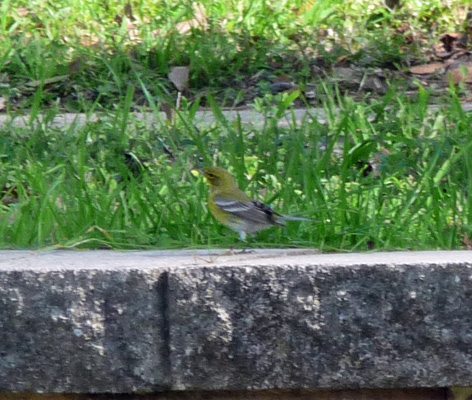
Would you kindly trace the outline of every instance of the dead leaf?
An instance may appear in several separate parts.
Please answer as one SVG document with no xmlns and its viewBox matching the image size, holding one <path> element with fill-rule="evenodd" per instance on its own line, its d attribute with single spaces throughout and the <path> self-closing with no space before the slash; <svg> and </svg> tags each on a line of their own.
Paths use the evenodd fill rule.
<svg viewBox="0 0 472 400">
<path fill-rule="evenodd" d="M 351 62 L 351 56 L 350 54 L 348 55 L 344 55 L 338 58 L 335 64 L 337 68 L 338 67 L 343 68 L 347 68 L 350 66 Z"/>
<path fill-rule="evenodd" d="M 463 239 L 463 243 L 465 246 L 467 250 L 472 250 L 472 238 L 467 234 L 465 234 Z"/>
<path fill-rule="evenodd" d="M 472 83 L 472 62 L 462 63 L 464 62 L 454 62 L 448 69 L 448 73 L 447 78 L 453 82 L 456 86 L 460 83 Z"/>
<path fill-rule="evenodd" d="M 186 34 L 193 29 L 202 30 L 206 30 L 208 26 L 205 7 L 201 4 L 197 3 L 193 3 L 193 14 L 195 18 L 178 23 L 173 27 L 177 32 L 182 35 Z M 159 37 L 165 35 L 162 30 L 158 29 L 152 32 L 153 37 Z"/>
<path fill-rule="evenodd" d="M 417 41 L 417 38 L 415 34 L 414 29 L 412 29 L 411 25 L 407 23 L 406 23 L 397 29 L 398 33 L 404 36 L 404 37 L 407 42 L 407 43 L 411 44 Z"/>
<path fill-rule="evenodd" d="M 175 28 L 177 32 L 183 35 L 189 32 L 194 29 L 206 30 L 207 26 L 208 26 L 205 7 L 201 4 L 197 3 L 193 3 L 194 18 L 180 23 L 176 24 Z"/>
<path fill-rule="evenodd" d="M 138 44 L 143 42 L 139 34 L 140 33 L 138 27 L 132 22 L 135 18 L 132 14 L 132 8 L 125 8 L 126 17 L 124 19 L 121 15 L 116 15 L 114 19 L 118 26 L 122 26 L 126 22 L 126 28 L 130 41 L 134 44 Z M 127 6 L 131 7 L 128 2 Z"/>
<path fill-rule="evenodd" d="M 84 37 L 81 38 L 80 43 L 82 46 L 87 47 L 96 47 L 101 43 L 100 39 L 95 36 L 93 36 L 89 34 L 85 34 Z"/>
<path fill-rule="evenodd" d="M 454 70 L 450 72 L 449 71 L 448 78 L 456 85 L 457 85 L 462 82 L 467 83 L 472 83 L 472 68 L 468 68 L 467 70 Z"/>
<path fill-rule="evenodd" d="M 30 9 L 23 7 L 21 7 L 17 9 L 18 16 L 20 17 L 24 17 L 28 16 L 30 11 L 28 10 Z"/>
<path fill-rule="evenodd" d="M 442 63 L 432 63 L 430 64 L 425 64 L 411 67 L 410 70 L 411 74 L 422 75 L 431 74 L 436 72 L 442 69 L 446 68 L 447 65 L 445 65 Z"/>
<path fill-rule="evenodd" d="M 139 30 L 135 24 L 130 21 L 132 20 L 128 20 L 127 27 L 128 34 L 131 42 L 135 44 L 143 43 L 139 33 Z"/>
<path fill-rule="evenodd" d="M 188 65 L 183 67 L 174 67 L 168 76 L 170 80 L 176 87 L 179 92 L 181 92 L 184 90 L 189 79 L 189 69 Z"/>
</svg>

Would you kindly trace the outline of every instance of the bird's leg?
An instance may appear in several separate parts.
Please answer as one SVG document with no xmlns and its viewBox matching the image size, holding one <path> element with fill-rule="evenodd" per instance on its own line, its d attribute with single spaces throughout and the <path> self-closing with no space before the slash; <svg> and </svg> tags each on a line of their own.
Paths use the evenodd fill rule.
<svg viewBox="0 0 472 400">
<path fill-rule="evenodd" d="M 236 255 L 253 253 L 254 251 L 255 250 L 248 249 L 247 246 L 247 240 L 246 242 L 247 237 L 247 233 L 244 231 L 239 231 L 240 241 L 237 245 L 231 247 L 225 254 L 226 255 Z M 242 250 L 236 251 L 236 250 L 242 243 Z"/>
<path fill-rule="evenodd" d="M 237 245 L 235 247 L 234 245 L 229 248 L 227 252 L 224 253 L 224 255 L 231 256 L 233 256 L 237 254 L 237 252 L 235 252 Z M 243 236 L 243 232 L 240 232 L 240 239 Z M 245 239 L 245 234 L 244 237 Z"/>
<path fill-rule="evenodd" d="M 241 242 L 243 245 L 244 246 L 242 250 L 236 253 L 237 254 L 245 254 L 254 253 L 254 250 L 250 249 L 247 248 L 247 243 L 246 239 L 247 237 L 247 233 L 244 231 L 240 231 L 239 233 L 241 241 Z"/>
</svg>

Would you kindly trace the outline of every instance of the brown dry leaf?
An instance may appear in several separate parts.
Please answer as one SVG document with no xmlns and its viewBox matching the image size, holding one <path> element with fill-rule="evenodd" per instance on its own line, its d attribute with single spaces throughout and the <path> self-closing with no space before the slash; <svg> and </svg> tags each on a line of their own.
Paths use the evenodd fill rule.
<svg viewBox="0 0 472 400">
<path fill-rule="evenodd" d="M 402 35 L 403 35 L 407 42 L 407 43 L 411 44 L 417 41 L 417 38 L 410 24 L 406 23 L 397 29 L 397 32 Z"/>
<path fill-rule="evenodd" d="M 443 69 L 447 66 L 442 63 L 433 63 L 429 64 L 426 64 L 422 65 L 414 66 L 409 69 L 412 74 L 421 75 L 431 74 Z"/>
<path fill-rule="evenodd" d="M 30 11 L 29 9 L 24 7 L 21 7 L 17 9 L 18 16 L 21 17 L 25 17 L 29 15 Z"/>
<path fill-rule="evenodd" d="M 82 46 L 87 47 L 95 47 L 100 44 L 100 39 L 89 34 L 86 34 L 85 36 L 81 38 L 80 43 Z"/>
<path fill-rule="evenodd" d="M 465 246 L 467 250 L 472 250 L 472 238 L 467 234 L 465 234 L 463 239 L 463 243 Z"/>
<path fill-rule="evenodd" d="M 448 74 L 446 79 L 450 79 L 456 86 L 460 83 L 472 83 L 472 62 L 465 63 L 455 63 L 450 66 Z"/>
<path fill-rule="evenodd" d="M 457 85 L 462 82 L 467 83 L 472 83 L 472 69 L 467 69 L 469 70 L 455 70 L 451 71 L 448 75 L 448 79 L 451 79 L 454 84 Z"/>
<path fill-rule="evenodd" d="M 189 79 L 189 69 L 188 65 L 183 67 L 174 67 L 168 76 L 171 81 L 176 87 L 179 92 L 181 92 L 184 90 Z"/>
<path fill-rule="evenodd" d="M 347 68 L 350 66 L 351 62 L 350 60 L 351 56 L 350 54 L 348 55 L 344 55 L 338 58 L 335 65 L 338 67 L 342 67 Z"/>
<path fill-rule="evenodd" d="M 119 16 L 121 15 L 116 15 L 114 19 L 118 26 L 122 26 L 125 21 L 128 35 L 130 40 L 133 44 L 137 44 L 142 43 L 142 39 L 141 39 L 137 25 L 132 22 L 136 19 L 133 14 L 133 10 L 131 4 L 128 2 L 125 6 L 124 12 L 126 17 Z"/>
<path fill-rule="evenodd" d="M 87 233 L 91 233 L 97 231 L 98 231 L 104 235 L 107 239 L 111 239 L 112 237 L 108 231 L 101 227 L 97 225 L 95 225 L 91 227 L 85 232 Z"/>
<path fill-rule="evenodd" d="M 201 4 L 195 2 L 193 5 L 194 14 L 195 18 L 176 24 L 175 29 L 181 34 L 185 34 L 189 32 L 193 29 L 197 29 L 206 30 L 207 26 L 208 26 L 205 7 Z"/>
<path fill-rule="evenodd" d="M 129 20 L 128 19 L 127 29 L 130 41 L 134 44 L 137 44 L 142 43 L 142 40 L 139 33 L 139 30 L 136 25 Z"/>
</svg>

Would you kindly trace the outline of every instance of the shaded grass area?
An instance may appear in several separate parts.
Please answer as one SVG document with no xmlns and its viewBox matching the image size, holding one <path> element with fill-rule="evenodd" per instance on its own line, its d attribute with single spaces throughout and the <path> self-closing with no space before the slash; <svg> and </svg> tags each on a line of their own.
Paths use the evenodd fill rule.
<svg viewBox="0 0 472 400">
<path fill-rule="evenodd" d="M 194 118 L 199 104 L 184 104 L 187 108 L 179 113 L 175 123 L 161 121 L 151 129 L 144 128 L 129 112 L 132 93 L 110 113 L 84 127 L 61 130 L 48 127 L 47 122 L 22 129 L 6 127 L 0 137 L 0 246 L 10 248 L 57 246 L 61 247 L 120 248 L 231 246 L 237 243 L 237 235 L 214 222 L 206 208 L 207 188 L 201 176 L 195 170 L 204 165 L 219 165 L 231 171 L 243 189 L 256 199 L 266 202 L 282 213 L 312 218 L 314 223 L 292 223 L 285 229 L 274 228 L 257 234 L 254 246 L 285 246 L 316 247 L 326 251 L 343 251 L 377 249 L 458 249 L 469 245 L 472 234 L 472 204 L 470 197 L 472 182 L 472 115 L 465 114 L 454 91 L 444 100 L 441 111 L 430 111 L 428 92 L 422 92 L 415 103 L 393 91 L 380 101 L 357 103 L 325 86 L 327 100 L 324 106 L 327 116 L 326 123 L 306 121 L 283 128 L 277 124 L 294 102 L 297 94 L 279 96 L 273 104 L 265 106 L 266 120 L 262 127 L 227 121 L 216 102 L 209 98 L 218 121 L 211 126 L 196 128 Z"/>
</svg>

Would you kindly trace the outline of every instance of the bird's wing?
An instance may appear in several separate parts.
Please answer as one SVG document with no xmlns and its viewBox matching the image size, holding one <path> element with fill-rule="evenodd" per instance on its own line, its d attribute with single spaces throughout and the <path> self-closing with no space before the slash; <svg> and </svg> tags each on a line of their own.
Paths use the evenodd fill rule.
<svg viewBox="0 0 472 400">
<path fill-rule="evenodd" d="M 229 213 L 237 217 L 253 222 L 263 224 L 274 224 L 283 225 L 283 220 L 277 220 L 281 215 L 272 210 L 270 207 L 260 202 L 254 201 L 249 201 L 245 202 L 221 198 L 215 198 L 215 204 L 223 211 Z"/>
</svg>

